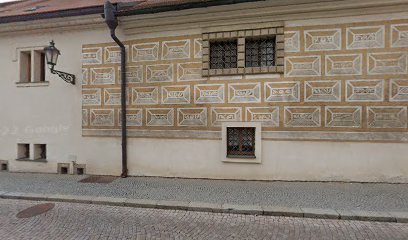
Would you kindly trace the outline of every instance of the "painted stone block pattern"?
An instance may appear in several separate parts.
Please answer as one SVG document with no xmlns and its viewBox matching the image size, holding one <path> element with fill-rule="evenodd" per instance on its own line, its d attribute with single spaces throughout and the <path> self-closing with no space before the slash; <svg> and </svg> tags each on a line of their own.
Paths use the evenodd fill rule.
<svg viewBox="0 0 408 240">
<path fill-rule="evenodd" d="M 347 28 L 347 49 L 356 49 L 383 48 L 385 41 L 384 35 L 385 37 L 385 30 L 384 26 L 370 26 L 368 27 L 355 27 Z"/>
<path fill-rule="evenodd" d="M 284 124 L 288 127 L 319 127 L 321 123 L 320 107 L 285 107 Z"/>
<path fill-rule="evenodd" d="M 127 126 L 142 126 L 143 116 L 143 110 L 141 109 L 126 109 L 126 122 Z M 122 124 L 122 112 L 120 109 L 118 112 L 118 118 L 119 120 L 118 123 L 120 127 Z"/>
<path fill-rule="evenodd" d="M 395 101 L 400 102 L 398 101 L 404 102 L 408 102 L 408 79 L 393 79 L 390 81 L 390 85 L 389 89 L 390 93 L 389 92 L 390 100 L 391 101 Z"/>
<path fill-rule="evenodd" d="M 300 82 L 296 81 L 292 81 L 290 82 L 266 82 L 265 85 L 265 101 L 268 102 L 299 102 L 300 100 Z"/>
<path fill-rule="evenodd" d="M 177 113 L 178 125 L 179 126 L 193 126 L 200 127 L 207 126 L 207 108 L 179 108 Z"/>
<path fill-rule="evenodd" d="M 384 97 L 384 80 L 350 80 L 346 82 L 346 97 L 347 101 L 352 102 L 360 102 L 358 101 L 366 102 L 383 101 Z"/>
<path fill-rule="evenodd" d="M 262 131 L 299 131 L 298 136 L 305 134 L 301 139 L 307 139 L 307 131 L 338 132 L 408 132 L 407 119 L 408 85 L 408 20 L 398 19 L 383 21 L 379 19 L 372 22 L 346 22 L 337 24 L 298 26 L 284 26 L 284 36 L 280 36 L 279 46 L 285 49 L 285 53 L 280 58 L 284 73 L 280 74 L 255 73 L 243 70 L 241 75 L 227 75 L 233 71 L 225 71 L 224 75 L 214 77 L 202 75 L 203 59 L 208 63 L 208 45 L 203 47 L 202 34 L 172 36 L 130 40 L 125 42 L 127 54 L 126 79 L 127 122 L 130 131 L 149 130 L 172 131 L 177 138 L 179 132 L 194 130 L 195 133 L 220 131 L 222 122 L 235 122 L 242 121 L 262 123 Z M 120 86 L 121 82 L 120 53 L 119 48 L 113 43 L 83 44 L 82 53 L 82 121 L 83 129 L 119 131 L 122 123 Z M 244 45 L 241 45 L 241 54 L 245 52 Z"/>
<path fill-rule="evenodd" d="M 326 107 L 326 126 L 329 127 L 343 127 L 347 128 L 349 127 L 358 128 L 362 126 L 361 122 L 362 120 L 362 108 L 360 107 L 351 107 L 353 106 L 347 107 L 338 107 L 332 106 L 334 107 Z"/>
<path fill-rule="evenodd" d="M 326 58 L 326 75 L 329 76 L 355 75 L 361 75 L 362 73 L 362 56 L 359 54 L 351 54 L 343 55 L 345 54 L 341 54 L 339 55 L 327 55 Z"/>
<path fill-rule="evenodd" d="M 305 50 L 308 51 L 312 51 L 335 50 L 339 50 L 341 47 L 341 29 L 330 29 L 326 30 L 313 30 L 305 31 Z"/>
<path fill-rule="evenodd" d="M 305 81 L 305 102 L 339 102 L 341 97 L 341 81 L 335 80 L 333 81 Z"/>
<path fill-rule="evenodd" d="M 264 126 L 273 127 L 279 127 L 279 107 L 250 107 L 246 109 L 246 114 L 247 118 L 246 121 L 253 122 L 262 122 L 263 127 Z"/>
</svg>

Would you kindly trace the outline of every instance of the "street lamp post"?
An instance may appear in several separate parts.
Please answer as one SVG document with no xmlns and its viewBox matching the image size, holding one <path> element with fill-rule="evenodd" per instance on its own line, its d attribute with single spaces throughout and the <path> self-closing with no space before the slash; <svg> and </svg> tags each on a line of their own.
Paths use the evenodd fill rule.
<svg viewBox="0 0 408 240">
<path fill-rule="evenodd" d="M 54 69 L 58 59 L 59 54 L 60 56 L 60 52 L 55 46 L 55 45 L 54 41 L 51 41 L 49 46 L 45 47 L 44 50 L 47 62 L 48 65 L 52 74 L 56 74 L 66 82 L 75 85 L 75 75 L 60 71 Z"/>
</svg>

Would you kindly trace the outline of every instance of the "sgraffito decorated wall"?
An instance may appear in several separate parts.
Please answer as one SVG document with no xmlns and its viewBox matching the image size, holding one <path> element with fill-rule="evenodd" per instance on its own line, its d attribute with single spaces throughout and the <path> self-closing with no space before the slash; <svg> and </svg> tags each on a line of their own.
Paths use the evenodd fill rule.
<svg viewBox="0 0 408 240">
<path fill-rule="evenodd" d="M 390 137 L 390 134 L 407 133 L 408 75 L 407 61 L 408 51 L 408 20 L 394 20 L 390 21 L 366 22 L 315 26 L 285 27 L 285 74 L 262 74 L 208 77 L 202 78 L 202 56 L 201 35 L 195 35 L 134 40 L 126 41 L 127 51 L 127 81 L 128 124 L 131 136 L 153 136 L 207 138 L 219 138 L 220 124 L 224 122 L 245 121 L 259 121 L 263 123 L 263 133 L 276 132 L 296 138 L 309 139 L 314 137 L 313 132 L 323 132 L 332 140 L 341 139 L 339 133 L 368 133 L 367 137 L 357 139 L 367 141 L 403 141 L 402 137 Z M 119 134 L 120 124 L 120 50 L 112 43 L 83 45 L 83 87 L 82 91 L 83 103 L 83 135 L 115 136 Z M 184 134 L 191 131 L 191 135 Z"/>
</svg>

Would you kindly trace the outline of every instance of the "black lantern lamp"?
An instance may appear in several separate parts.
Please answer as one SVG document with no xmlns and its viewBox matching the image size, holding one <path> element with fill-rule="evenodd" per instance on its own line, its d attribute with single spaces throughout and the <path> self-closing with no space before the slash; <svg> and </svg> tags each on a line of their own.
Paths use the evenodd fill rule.
<svg viewBox="0 0 408 240">
<path fill-rule="evenodd" d="M 45 47 L 44 50 L 47 62 L 48 65 L 52 74 L 56 74 L 68 83 L 75 85 L 75 75 L 59 71 L 55 70 L 54 68 L 57 62 L 58 58 L 59 54 L 60 56 L 60 52 L 55 46 L 55 45 L 54 41 L 51 41 L 49 46 Z"/>
</svg>

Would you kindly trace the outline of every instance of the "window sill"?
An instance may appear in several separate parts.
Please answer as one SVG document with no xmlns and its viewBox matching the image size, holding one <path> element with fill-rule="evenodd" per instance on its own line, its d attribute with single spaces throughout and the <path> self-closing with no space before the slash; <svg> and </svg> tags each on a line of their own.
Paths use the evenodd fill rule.
<svg viewBox="0 0 408 240">
<path fill-rule="evenodd" d="M 237 163 L 254 164 L 260 164 L 261 162 L 260 160 L 254 157 L 247 157 L 243 158 L 240 156 L 239 158 L 235 157 L 227 156 L 227 158 L 223 160 L 222 161 L 222 162 L 229 163 Z"/>
<path fill-rule="evenodd" d="M 228 157 L 226 158 L 230 158 L 243 159 L 256 159 L 256 157 L 254 154 L 253 156 L 249 155 L 235 155 L 231 154 L 226 156 Z"/>
<path fill-rule="evenodd" d="M 208 69 L 210 70 L 203 69 L 202 72 L 202 76 L 205 77 L 225 76 L 230 75 L 240 75 L 249 74 L 247 75 L 256 74 L 283 74 L 284 70 L 283 66 L 272 66 L 270 67 L 250 67 L 240 68 L 220 69 Z"/>
<path fill-rule="evenodd" d="M 19 87 L 45 87 L 49 86 L 49 82 L 47 81 L 43 81 L 45 82 L 16 82 L 16 86 Z"/>
<path fill-rule="evenodd" d="M 36 159 L 34 160 L 26 158 L 19 158 L 21 159 L 16 159 L 16 161 L 29 162 L 43 163 L 47 163 L 48 161 L 45 159 Z"/>
</svg>

